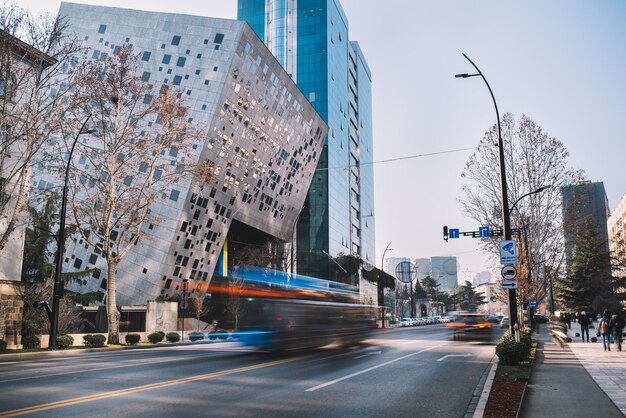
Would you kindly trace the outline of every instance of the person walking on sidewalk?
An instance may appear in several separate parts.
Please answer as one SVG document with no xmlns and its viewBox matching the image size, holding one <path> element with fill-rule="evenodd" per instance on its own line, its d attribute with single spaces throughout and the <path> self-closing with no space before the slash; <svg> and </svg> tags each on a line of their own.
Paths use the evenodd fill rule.
<svg viewBox="0 0 626 418">
<path fill-rule="evenodd" d="M 586 335 L 586 341 L 589 342 L 589 328 L 590 320 L 585 311 L 582 311 L 579 316 L 578 318 L 578 322 L 580 326 L 582 341 L 583 342 L 585 342 L 585 333 Z"/>
<path fill-rule="evenodd" d="M 613 334 L 614 340 L 617 346 L 618 351 L 622 351 L 623 330 L 625 326 L 625 321 L 622 315 L 616 312 L 612 317 L 609 323 L 609 328 L 613 329 Z"/>
<path fill-rule="evenodd" d="M 603 346 L 605 351 L 611 351 L 610 345 L 611 343 L 611 337 L 612 331 L 610 325 L 611 315 L 608 310 L 604 310 L 602 319 L 600 321 L 598 327 L 598 333 L 602 336 Z"/>
</svg>

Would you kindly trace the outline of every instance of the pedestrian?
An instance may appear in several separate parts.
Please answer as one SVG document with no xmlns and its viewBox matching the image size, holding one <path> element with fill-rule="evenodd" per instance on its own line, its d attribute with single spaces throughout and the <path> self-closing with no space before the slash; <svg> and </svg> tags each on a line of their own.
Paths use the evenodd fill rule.
<svg viewBox="0 0 626 418">
<path fill-rule="evenodd" d="M 590 320 L 585 311 L 582 311 L 578 317 L 578 322 L 580 326 L 581 332 L 582 342 L 585 342 L 585 333 L 586 335 L 586 341 L 589 342 L 589 328 Z"/>
<path fill-rule="evenodd" d="M 570 312 L 566 312 L 565 315 L 565 319 L 569 330 L 570 328 L 571 330 L 571 326 L 572 314 Z"/>
<path fill-rule="evenodd" d="M 613 331 L 614 340 L 617 346 L 618 351 L 622 351 L 623 330 L 625 326 L 625 321 L 622 315 L 617 313 L 612 316 L 610 321 L 609 326 Z"/>
<path fill-rule="evenodd" d="M 611 314 L 609 310 L 604 310 L 603 315 L 599 323 L 598 328 L 598 333 L 602 336 L 603 346 L 605 351 L 611 351 L 610 345 L 611 341 L 611 337 L 612 331 L 610 325 L 611 318 Z"/>
</svg>

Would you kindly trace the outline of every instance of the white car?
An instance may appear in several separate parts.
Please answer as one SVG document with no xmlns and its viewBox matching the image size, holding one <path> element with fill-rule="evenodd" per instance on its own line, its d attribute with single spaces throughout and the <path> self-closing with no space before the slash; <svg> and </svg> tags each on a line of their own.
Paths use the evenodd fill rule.
<svg viewBox="0 0 626 418">
<path fill-rule="evenodd" d="M 413 324 L 413 322 L 411 318 L 402 318 L 400 322 L 401 327 L 405 327 L 412 326 Z"/>
<path fill-rule="evenodd" d="M 508 329 L 510 322 L 509 323 L 509 318 L 508 316 L 504 316 L 500 322 L 500 328 L 504 328 L 507 327 Z"/>
</svg>

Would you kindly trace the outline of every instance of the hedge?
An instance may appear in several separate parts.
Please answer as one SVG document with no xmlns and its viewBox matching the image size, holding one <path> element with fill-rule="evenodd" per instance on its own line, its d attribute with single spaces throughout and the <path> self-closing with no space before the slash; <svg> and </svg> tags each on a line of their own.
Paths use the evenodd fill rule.
<svg viewBox="0 0 626 418">
<path fill-rule="evenodd" d="M 125 342 L 130 345 L 133 345 L 138 344 L 141 338 L 139 334 L 138 334 L 132 333 L 134 334 L 127 334 L 125 337 Z"/>
<path fill-rule="evenodd" d="M 173 343 L 177 342 L 179 341 L 181 337 L 180 334 L 179 334 L 175 332 L 168 332 L 165 337 L 168 342 Z"/>
<path fill-rule="evenodd" d="M 86 346 L 91 347 L 104 347 L 106 341 L 106 337 L 104 335 L 98 334 L 93 335 L 89 334 L 84 336 L 83 337 L 83 341 Z"/>
<path fill-rule="evenodd" d="M 515 341 L 514 335 L 507 331 L 500 339 L 496 347 L 496 354 L 499 358 L 501 363 L 507 365 L 513 365 L 528 361 L 532 345 L 531 334 L 530 332 L 520 332 L 520 342 Z"/>
<path fill-rule="evenodd" d="M 74 339 L 71 335 L 61 334 L 63 335 L 58 335 L 57 340 L 57 347 L 60 349 L 66 349 L 70 347 L 74 344 Z"/>
<path fill-rule="evenodd" d="M 166 334 L 161 331 L 157 331 L 152 333 L 147 336 L 148 341 L 153 344 L 156 344 L 164 340 L 165 335 Z"/>
</svg>

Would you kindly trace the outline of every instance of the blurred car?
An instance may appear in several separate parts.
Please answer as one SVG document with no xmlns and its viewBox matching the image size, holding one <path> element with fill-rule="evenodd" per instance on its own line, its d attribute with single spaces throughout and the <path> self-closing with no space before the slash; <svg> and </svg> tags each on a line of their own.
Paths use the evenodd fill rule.
<svg viewBox="0 0 626 418">
<path fill-rule="evenodd" d="M 401 327 L 405 327 L 412 326 L 413 324 L 413 322 L 411 318 L 402 318 L 400 322 Z"/>
<path fill-rule="evenodd" d="M 503 317 L 504 316 L 494 315 L 490 315 L 487 317 L 487 321 L 491 323 L 495 323 L 499 324 L 501 321 Z"/>
<path fill-rule="evenodd" d="M 451 333 L 451 335 L 454 340 L 465 339 L 492 339 L 493 329 L 493 323 L 487 322 L 487 318 L 483 315 L 478 313 L 464 312 L 460 312 L 445 326 Z"/>
<path fill-rule="evenodd" d="M 508 328 L 510 324 L 509 318 L 508 316 L 504 316 L 500 322 L 500 328 L 504 328 L 506 327 Z"/>
<path fill-rule="evenodd" d="M 536 323 L 539 324 L 545 323 L 549 322 L 548 316 L 540 314 L 535 314 L 534 317 Z"/>
</svg>

